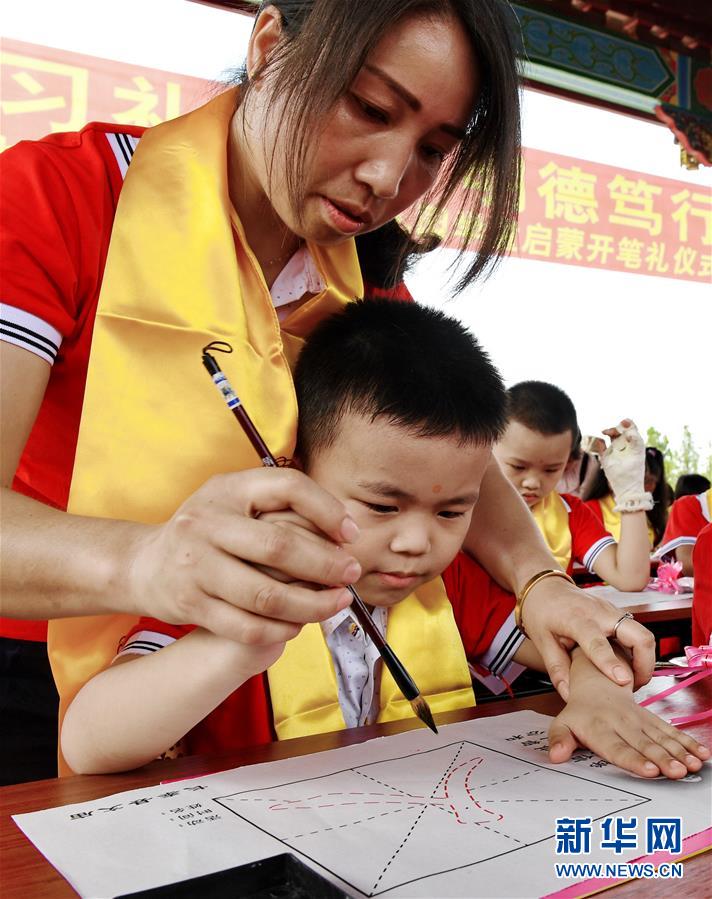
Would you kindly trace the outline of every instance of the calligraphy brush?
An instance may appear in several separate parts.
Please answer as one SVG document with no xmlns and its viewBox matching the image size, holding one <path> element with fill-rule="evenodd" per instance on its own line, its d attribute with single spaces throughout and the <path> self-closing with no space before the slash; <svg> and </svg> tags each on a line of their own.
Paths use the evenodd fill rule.
<svg viewBox="0 0 712 899">
<path fill-rule="evenodd" d="M 353 585 L 346 585 L 353 598 L 352 607 L 354 615 L 373 642 L 396 684 L 410 704 L 418 718 L 434 732 L 438 733 L 429 705 L 422 696 L 416 684 L 376 626 L 366 606 Z M 256 427 L 213 356 L 207 351 L 211 349 L 221 352 L 232 353 L 232 347 L 224 341 L 214 341 L 203 349 L 202 362 L 260 458 L 264 467 L 277 467 L 277 461 L 263 440 Z"/>
</svg>

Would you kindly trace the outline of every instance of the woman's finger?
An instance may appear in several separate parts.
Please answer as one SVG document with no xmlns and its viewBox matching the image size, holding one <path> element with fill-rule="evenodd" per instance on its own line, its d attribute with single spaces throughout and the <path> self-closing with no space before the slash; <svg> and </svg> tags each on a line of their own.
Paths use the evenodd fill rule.
<svg viewBox="0 0 712 899">
<path fill-rule="evenodd" d="M 352 596 L 345 588 L 324 589 L 301 582 L 283 582 L 225 553 L 215 553 L 211 557 L 209 566 L 201 573 L 198 584 L 203 592 L 254 615 L 300 624 L 325 620 L 350 604 Z"/>
<path fill-rule="evenodd" d="M 629 684 L 632 680 L 631 675 L 613 650 L 605 634 L 597 622 L 585 617 L 576 617 L 572 619 L 569 635 L 577 642 L 581 649 L 595 666 L 611 680 L 620 685 Z"/>
<path fill-rule="evenodd" d="M 195 604 L 195 623 L 214 633 L 245 645 L 268 647 L 274 644 L 281 644 L 295 637 L 300 631 L 301 625 L 256 615 L 216 598 L 204 595 Z"/>
<path fill-rule="evenodd" d="M 547 634 L 537 641 L 537 646 L 552 684 L 564 701 L 568 701 L 569 695 L 569 680 L 571 664 L 571 659 L 569 654 L 559 643 L 555 638 Z"/>
<path fill-rule="evenodd" d="M 275 511 L 290 508 L 310 521 L 322 532 L 338 543 L 350 543 L 358 538 L 358 527 L 340 502 L 306 475 L 297 469 L 279 468 L 266 468 L 218 476 L 219 487 L 230 506 L 244 515 L 253 518 L 262 512 Z"/>
<path fill-rule="evenodd" d="M 626 619 L 616 628 L 616 642 L 630 651 L 634 677 L 634 690 L 648 683 L 652 676 L 655 663 L 655 639 L 653 634 L 641 624 L 633 619 Z"/>
<path fill-rule="evenodd" d="M 233 514 L 223 506 L 192 512 L 193 521 L 181 521 L 181 538 L 188 544 L 198 538 L 206 540 L 219 550 L 237 559 L 283 572 L 288 579 L 309 581 L 327 586 L 344 585 L 354 582 L 360 577 L 361 568 L 354 556 L 333 542 L 301 528 L 281 525 L 273 521 L 265 521 Z M 203 563 L 205 557 L 199 556 L 194 560 L 198 565 Z"/>
</svg>

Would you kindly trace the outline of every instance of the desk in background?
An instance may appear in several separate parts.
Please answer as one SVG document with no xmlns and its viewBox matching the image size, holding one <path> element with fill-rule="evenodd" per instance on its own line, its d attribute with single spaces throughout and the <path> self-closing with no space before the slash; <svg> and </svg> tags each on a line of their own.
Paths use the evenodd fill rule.
<svg viewBox="0 0 712 899">
<path fill-rule="evenodd" d="M 671 595 L 648 590 L 640 592 L 622 592 L 606 584 L 587 588 L 592 593 L 611 602 L 624 612 L 629 611 L 634 615 L 635 619 L 650 629 L 655 634 L 657 654 L 659 656 L 660 640 L 666 637 L 676 637 L 680 642 L 680 653 L 683 646 L 691 644 L 691 614 L 693 593 Z"/>
</svg>

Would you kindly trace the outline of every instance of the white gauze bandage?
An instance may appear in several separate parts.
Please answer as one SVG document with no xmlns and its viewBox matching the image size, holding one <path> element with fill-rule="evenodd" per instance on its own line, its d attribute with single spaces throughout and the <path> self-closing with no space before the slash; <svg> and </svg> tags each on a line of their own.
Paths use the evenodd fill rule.
<svg viewBox="0 0 712 899">
<path fill-rule="evenodd" d="M 620 434 L 612 440 L 611 444 L 601 456 L 600 462 L 614 496 L 615 502 L 614 511 L 623 512 L 649 511 L 654 506 L 652 494 L 644 490 L 645 468 L 645 445 L 636 425 L 632 423 L 626 427 L 621 423 L 616 427 Z"/>
</svg>

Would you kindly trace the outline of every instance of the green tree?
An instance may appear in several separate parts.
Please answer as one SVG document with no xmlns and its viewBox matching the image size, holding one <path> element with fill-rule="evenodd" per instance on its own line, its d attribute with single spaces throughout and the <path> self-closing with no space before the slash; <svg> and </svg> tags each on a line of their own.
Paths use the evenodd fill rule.
<svg viewBox="0 0 712 899">
<path fill-rule="evenodd" d="M 653 427 L 649 427 L 646 434 L 646 446 L 650 446 L 655 447 L 663 453 L 665 469 L 665 475 L 666 481 L 673 486 L 673 489 L 680 472 L 679 467 L 678 453 L 671 448 L 669 439 L 666 435 L 662 435 L 658 430 Z"/>
<path fill-rule="evenodd" d="M 692 436 L 689 428 L 686 424 L 683 429 L 683 436 L 681 448 L 679 454 L 679 462 L 681 469 L 680 474 L 699 472 L 700 460 L 699 454 L 693 442 Z"/>
</svg>

